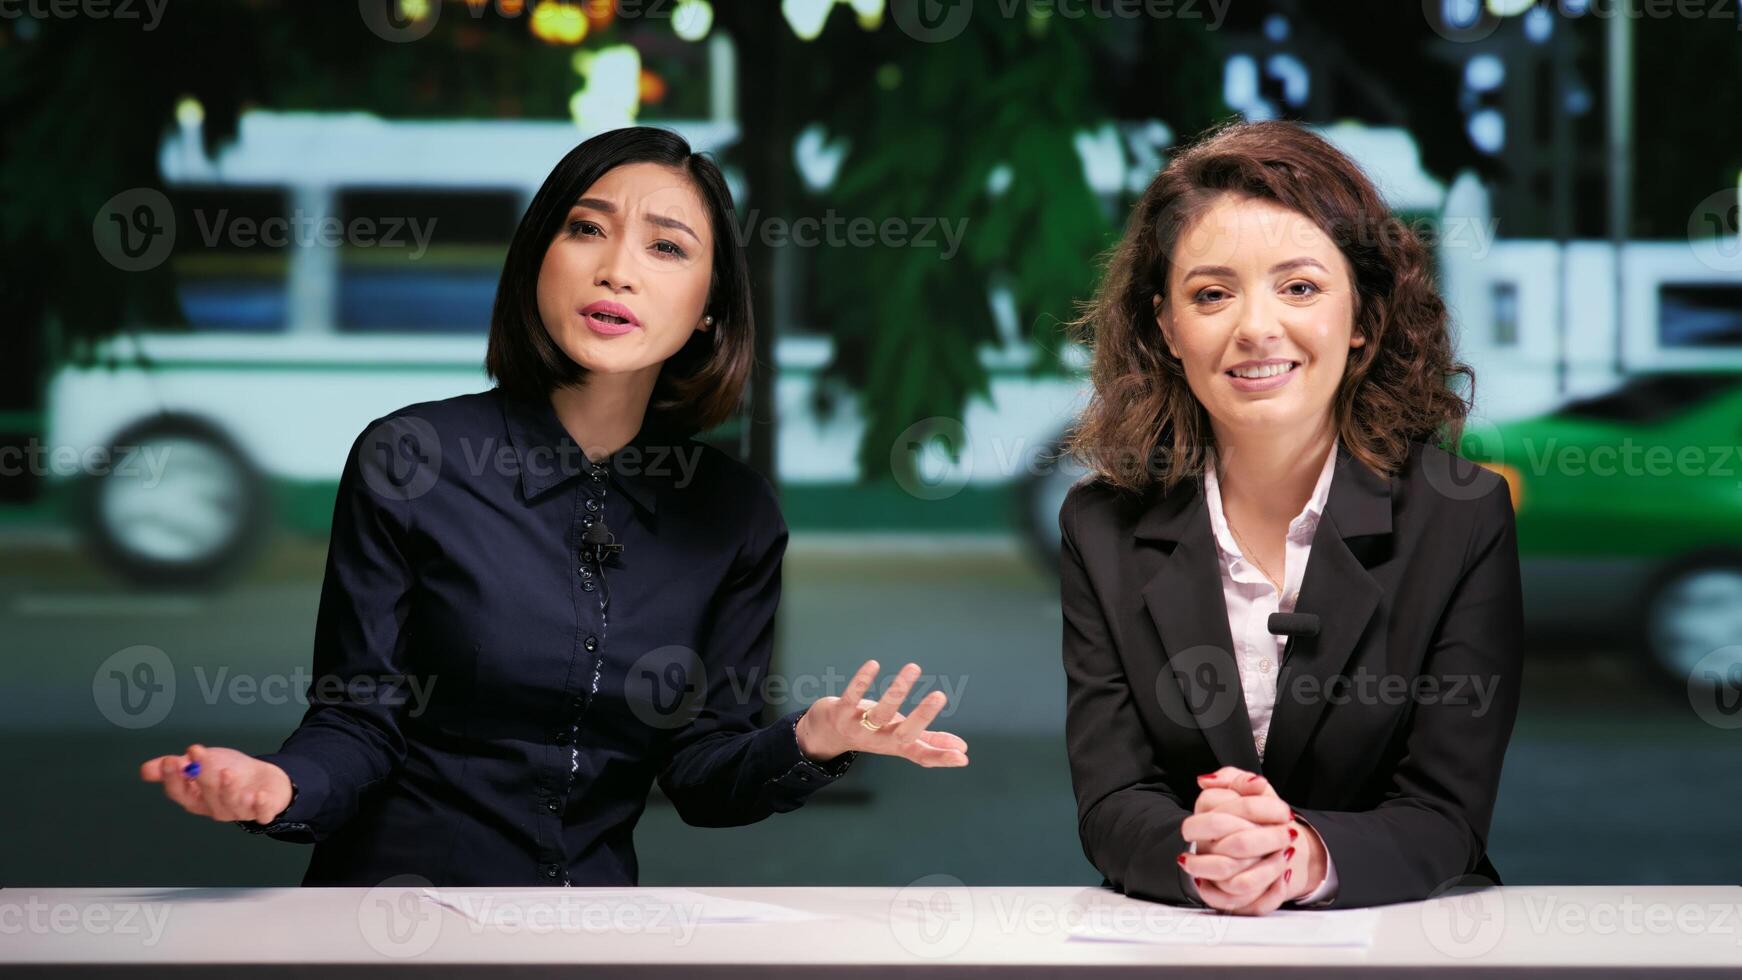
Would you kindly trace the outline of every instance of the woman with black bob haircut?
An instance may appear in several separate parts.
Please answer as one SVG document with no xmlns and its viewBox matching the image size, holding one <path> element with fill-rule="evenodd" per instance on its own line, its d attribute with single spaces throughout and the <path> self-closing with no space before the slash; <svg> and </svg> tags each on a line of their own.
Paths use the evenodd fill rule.
<svg viewBox="0 0 1742 980">
<path fill-rule="evenodd" d="M 767 479 L 693 436 L 734 416 L 752 363 L 753 322 L 746 259 L 734 233 L 732 197 L 716 165 L 670 131 L 636 126 L 588 138 L 555 166 L 523 217 L 508 251 L 494 307 L 485 364 L 495 389 L 407 406 L 375 420 L 355 439 L 341 477 L 317 622 L 309 710 L 278 751 L 259 755 L 201 744 L 144 762 L 141 775 L 187 811 L 287 841 L 315 843 L 304 885 L 373 885 L 400 874 L 442 885 L 635 884 L 639 871 L 631 837 L 655 781 L 691 825 L 743 825 L 800 806 L 811 792 L 841 776 L 859 752 L 900 756 L 923 766 L 966 766 L 966 742 L 928 728 L 946 702 L 934 691 L 905 716 L 900 709 L 921 671 L 907 663 L 879 701 L 865 698 L 880 669 L 868 660 L 842 691 L 761 726 L 787 530 Z"/>
</svg>

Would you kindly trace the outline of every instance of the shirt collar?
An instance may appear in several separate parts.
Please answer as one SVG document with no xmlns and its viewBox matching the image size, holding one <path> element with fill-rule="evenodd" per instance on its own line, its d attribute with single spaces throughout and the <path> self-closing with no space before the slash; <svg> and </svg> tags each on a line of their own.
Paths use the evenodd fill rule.
<svg viewBox="0 0 1742 980">
<path fill-rule="evenodd" d="M 1300 513 L 1290 523 L 1290 533 L 1302 532 L 1309 541 L 1325 507 L 1338 454 L 1339 440 L 1334 436 L 1332 445 L 1327 453 L 1312 494 Z M 1204 467 L 1204 493 L 1216 542 L 1229 557 L 1240 556 L 1241 552 L 1226 520 L 1214 463 Z"/>
<path fill-rule="evenodd" d="M 670 466 L 669 460 L 653 458 L 654 454 L 678 449 L 678 440 L 651 415 L 645 417 L 642 428 L 632 439 L 609 457 L 594 464 L 564 428 L 550 399 L 531 400 L 510 394 L 497 387 L 506 429 L 515 453 L 523 498 L 529 501 L 548 490 L 579 477 L 591 475 L 596 469 L 609 476 L 615 485 L 649 514 L 655 513 L 662 483 L 659 473 Z"/>
</svg>

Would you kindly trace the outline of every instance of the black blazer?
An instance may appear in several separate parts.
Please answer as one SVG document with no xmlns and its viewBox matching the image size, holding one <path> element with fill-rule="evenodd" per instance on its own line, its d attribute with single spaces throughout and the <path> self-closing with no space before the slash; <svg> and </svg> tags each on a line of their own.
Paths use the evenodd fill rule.
<svg viewBox="0 0 1742 980">
<path fill-rule="evenodd" d="M 1241 690 L 1201 474 L 1188 477 L 1167 494 L 1129 495 L 1091 477 L 1077 483 L 1061 506 L 1063 655 L 1067 678 L 1067 741 L 1084 853 L 1112 887 L 1139 897 L 1189 903 L 1175 855 L 1187 849 L 1179 825 L 1195 809 L 1196 776 L 1229 764 L 1262 773 L 1303 820 L 1320 832 L 1339 874 L 1335 908 L 1420 900 L 1469 873 L 1500 883 L 1485 849 L 1502 763 L 1518 707 L 1522 652 L 1522 603 L 1513 508 L 1506 481 L 1487 469 L 1424 443 L 1415 443 L 1401 471 L 1385 479 L 1352 457 L 1340 440 L 1328 498 L 1312 544 L 1295 611 L 1320 616 L 1320 635 L 1294 643 L 1282 665 L 1266 755 L 1260 762 Z"/>
</svg>

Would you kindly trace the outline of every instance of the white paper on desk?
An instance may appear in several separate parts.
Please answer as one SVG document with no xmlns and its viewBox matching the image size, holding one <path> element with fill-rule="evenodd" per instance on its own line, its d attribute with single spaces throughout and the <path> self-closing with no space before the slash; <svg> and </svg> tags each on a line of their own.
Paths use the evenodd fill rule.
<svg viewBox="0 0 1742 980">
<path fill-rule="evenodd" d="M 813 912 L 759 902 L 721 897 L 679 888 L 592 889 L 552 888 L 533 891 L 473 892 L 422 888 L 423 899 L 454 911 L 479 924 L 503 928 L 544 928 L 595 931 L 643 931 L 675 927 L 688 927 L 698 923 L 776 923 L 826 918 Z"/>
<path fill-rule="evenodd" d="M 1279 910 L 1263 916 L 1231 915 L 1210 910 L 1145 903 L 1098 903 L 1090 905 L 1068 934 L 1070 939 L 1198 946 L 1229 945 L 1258 945 L 1365 948 L 1371 945 L 1379 917 L 1377 909 L 1327 910 Z"/>
</svg>

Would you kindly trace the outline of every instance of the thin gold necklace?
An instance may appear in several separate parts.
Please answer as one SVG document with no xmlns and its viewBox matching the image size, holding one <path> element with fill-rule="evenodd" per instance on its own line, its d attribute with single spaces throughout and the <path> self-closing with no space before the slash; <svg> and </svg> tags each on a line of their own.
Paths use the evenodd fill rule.
<svg viewBox="0 0 1742 980">
<path fill-rule="evenodd" d="M 1271 582 L 1279 594 L 1284 592 L 1284 587 L 1257 558 L 1256 554 L 1243 539 L 1235 529 L 1231 521 L 1227 521 L 1229 528 L 1242 548 L 1243 555 L 1249 558 Z"/>
</svg>

